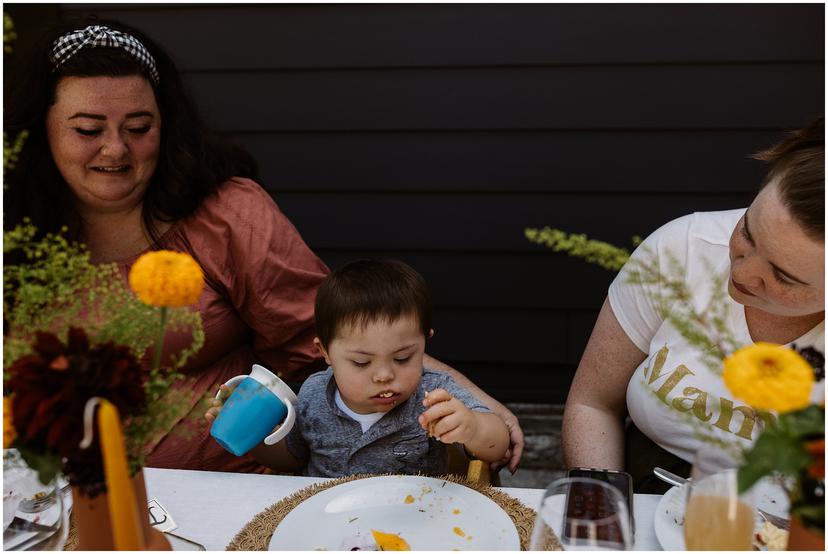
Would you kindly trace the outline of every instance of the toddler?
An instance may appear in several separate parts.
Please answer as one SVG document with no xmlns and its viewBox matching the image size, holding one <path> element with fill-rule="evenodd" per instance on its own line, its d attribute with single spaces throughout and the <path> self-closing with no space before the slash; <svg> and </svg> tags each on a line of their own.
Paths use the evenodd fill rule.
<svg viewBox="0 0 828 554">
<path fill-rule="evenodd" d="M 328 275 L 317 293 L 315 312 L 317 335 L 314 342 L 330 367 L 309 377 L 299 391 L 296 423 L 286 438 L 273 446 L 259 445 L 250 452 L 262 463 L 278 471 L 291 471 L 304 467 L 308 476 L 337 477 L 361 473 L 441 474 L 446 472 L 448 460 L 447 444 L 460 443 L 473 456 L 486 462 L 501 460 L 509 445 L 509 434 L 504 422 L 445 373 L 422 368 L 426 339 L 432 336 L 430 294 L 423 278 L 407 264 L 392 260 L 364 260 L 350 263 Z M 215 406 L 204 415 L 212 422 L 219 408 Z"/>
</svg>

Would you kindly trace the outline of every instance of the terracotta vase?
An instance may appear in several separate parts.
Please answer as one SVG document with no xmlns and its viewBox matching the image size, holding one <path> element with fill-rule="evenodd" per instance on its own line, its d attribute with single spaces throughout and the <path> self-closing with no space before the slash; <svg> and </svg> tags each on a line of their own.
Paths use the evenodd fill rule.
<svg viewBox="0 0 828 554">
<path fill-rule="evenodd" d="M 107 493 L 101 494 L 91 499 L 80 494 L 77 488 L 73 486 L 73 505 L 72 512 L 77 534 L 77 550 L 114 550 L 114 540 L 112 534 Z M 171 545 L 163 533 L 151 527 L 147 510 L 147 497 L 143 471 L 139 471 L 132 479 L 138 506 L 143 509 L 141 519 L 146 550 L 172 550 Z"/>
<path fill-rule="evenodd" d="M 824 551 L 825 542 L 824 533 L 820 533 L 804 526 L 801 520 L 797 517 L 792 517 L 787 551 Z"/>
</svg>

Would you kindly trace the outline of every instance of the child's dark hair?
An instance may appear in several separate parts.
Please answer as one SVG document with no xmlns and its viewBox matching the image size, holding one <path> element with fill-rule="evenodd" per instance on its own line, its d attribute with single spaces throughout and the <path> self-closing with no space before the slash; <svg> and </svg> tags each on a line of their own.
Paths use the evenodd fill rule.
<svg viewBox="0 0 828 554">
<path fill-rule="evenodd" d="M 334 271 L 327 277 L 318 290 L 315 305 L 315 316 L 317 336 L 325 349 L 343 327 L 366 326 L 372 322 L 383 320 L 392 322 L 409 315 L 416 317 L 423 333 L 426 337 L 430 334 L 432 309 L 430 293 L 423 277 L 410 266 L 400 261 L 388 259 L 354 261 Z"/>
</svg>

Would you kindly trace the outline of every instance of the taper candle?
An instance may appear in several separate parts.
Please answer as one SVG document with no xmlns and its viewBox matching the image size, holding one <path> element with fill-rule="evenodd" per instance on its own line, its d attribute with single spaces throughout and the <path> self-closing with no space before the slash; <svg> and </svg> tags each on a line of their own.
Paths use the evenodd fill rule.
<svg viewBox="0 0 828 554">
<path fill-rule="evenodd" d="M 117 408 L 107 400 L 102 400 L 98 410 L 99 436 L 103 461 L 104 473 L 108 494 L 108 501 L 114 544 L 116 550 L 144 550 L 144 540 L 138 507 L 131 479 L 129 477 L 125 446 Z"/>
</svg>

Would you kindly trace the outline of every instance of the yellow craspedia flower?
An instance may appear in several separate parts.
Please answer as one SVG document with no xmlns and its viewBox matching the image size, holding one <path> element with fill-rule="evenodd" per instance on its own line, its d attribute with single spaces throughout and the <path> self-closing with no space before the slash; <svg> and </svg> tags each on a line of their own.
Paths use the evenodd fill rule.
<svg viewBox="0 0 828 554">
<path fill-rule="evenodd" d="M 775 411 L 779 414 L 806 407 L 810 402 L 810 394 L 815 381 L 813 369 L 802 356 L 790 348 L 774 344 L 760 342 L 736 351 L 724 361 L 723 380 L 733 395 L 749 404 L 752 408 Z"/>
<path fill-rule="evenodd" d="M 7 396 L 3 396 L 3 448 L 9 448 L 14 442 L 17 437 L 17 432 L 13 425 L 12 404 L 11 398 Z"/>
<path fill-rule="evenodd" d="M 147 304 L 162 307 L 178 307 L 193 304 L 197 301 L 203 288 L 204 282 L 203 272 L 197 262 L 189 254 L 165 250 L 147 252 L 141 256 L 132 267 L 129 274 L 129 286 L 143 302 Z"/>
</svg>

